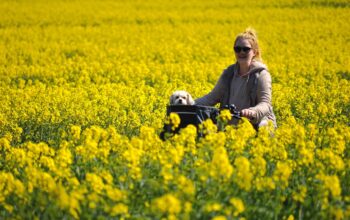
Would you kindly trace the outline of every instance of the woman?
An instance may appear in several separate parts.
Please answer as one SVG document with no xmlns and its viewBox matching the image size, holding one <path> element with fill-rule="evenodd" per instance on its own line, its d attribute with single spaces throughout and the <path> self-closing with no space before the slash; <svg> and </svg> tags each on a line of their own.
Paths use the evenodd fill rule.
<svg viewBox="0 0 350 220">
<path fill-rule="evenodd" d="M 250 120 L 256 129 L 267 124 L 270 119 L 276 128 L 276 121 L 271 102 L 271 77 L 266 66 L 261 61 L 261 55 L 256 34 L 253 29 L 247 29 L 246 31 L 238 35 L 234 43 L 234 50 L 236 59 L 236 63 L 224 70 L 213 90 L 208 94 L 195 100 L 195 105 L 207 105 L 212 106 L 218 103 L 222 106 L 232 104 L 234 104 L 241 113 L 241 116 L 246 117 Z"/>
</svg>

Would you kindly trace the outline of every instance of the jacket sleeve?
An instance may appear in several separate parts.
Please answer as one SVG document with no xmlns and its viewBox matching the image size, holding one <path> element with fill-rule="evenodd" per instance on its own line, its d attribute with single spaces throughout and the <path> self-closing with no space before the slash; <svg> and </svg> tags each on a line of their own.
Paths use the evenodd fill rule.
<svg viewBox="0 0 350 220">
<path fill-rule="evenodd" d="M 198 105 L 213 106 L 221 101 L 222 98 L 224 94 L 226 88 L 224 80 L 224 76 L 225 70 L 221 75 L 215 86 L 211 92 L 204 96 L 195 100 L 195 104 Z"/>
<path fill-rule="evenodd" d="M 259 76 L 258 78 L 257 91 L 257 105 L 253 107 L 248 108 L 257 112 L 257 115 L 253 122 L 256 123 L 260 122 L 263 118 L 263 117 L 267 116 L 270 111 L 272 111 L 272 102 L 271 100 L 272 92 L 271 77 L 269 72 L 267 71 L 262 71 Z"/>
</svg>

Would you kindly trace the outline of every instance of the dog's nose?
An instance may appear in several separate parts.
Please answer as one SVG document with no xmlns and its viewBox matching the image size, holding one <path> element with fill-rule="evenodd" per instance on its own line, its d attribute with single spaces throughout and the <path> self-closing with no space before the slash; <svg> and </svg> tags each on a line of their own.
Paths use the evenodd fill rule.
<svg viewBox="0 0 350 220">
<path fill-rule="evenodd" d="M 182 99 L 181 100 L 180 98 L 179 103 L 182 104 Z"/>
</svg>

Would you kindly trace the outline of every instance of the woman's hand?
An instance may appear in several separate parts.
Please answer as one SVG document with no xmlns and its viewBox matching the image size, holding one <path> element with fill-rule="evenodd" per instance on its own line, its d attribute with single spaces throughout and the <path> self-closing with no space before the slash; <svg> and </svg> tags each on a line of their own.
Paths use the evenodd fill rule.
<svg viewBox="0 0 350 220">
<path fill-rule="evenodd" d="M 244 117 L 249 118 L 247 119 L 253 120 L 255 119 L 257 115 L 256 111 L 248 109 L 244 109 L 242 110 L 241 111 L 241 116 Z"/>
</svg>

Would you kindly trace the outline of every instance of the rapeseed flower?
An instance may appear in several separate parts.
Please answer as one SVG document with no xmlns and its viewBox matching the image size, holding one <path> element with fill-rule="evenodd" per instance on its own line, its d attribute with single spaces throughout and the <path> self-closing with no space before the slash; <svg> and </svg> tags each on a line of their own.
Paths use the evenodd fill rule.
<svg viewBox="0 0 350 220">
<path fill-rule="evenodd" d="M 170 113 L 169 117 L 166 122 L 168 124 L 172 125 L 171 129 L 174 130 L 179 126 L 181 121 L 180 117 L 176 114 L 174 113 Z"/>
<path fill-rule="evenodd" d="M 236 158 L 234 163 L 235 167 L 235 182 L 237 183 L 240 188 L 246 191 L 250 191 L 252 185 L 253 175 L 251 171 L 250 164 L 249 160 L 246 158 L 242 156 L 237 158 Z"/>
<path fill-rule="evenodd" d="M 245 207 L 243 202 L 240 198 L 236 198 L 234 197 L 229 200 L 230 203 L 234 208 L 233 216 L 237 216 L 245 210 Z"/>
<path fill-rule="evenodd" d="M 216 202 L 211 202 L 213 203 L 206 204 L 204 207 L 204 211 L 209 213 L 213 212 L 217 212 L 222 210 L 222 208 L 223 208 L 221 204 Z"/>
<path fill-rule="evenodd" d="M 128 214 L 128 206 L 122 203 L 119 203 L 115 205 L 111 208 L 110 213 L 111 216 L 121 215 L 125 215 Z"/>
<path fill-rule="evenodd" d="M 284 189 L 288 186 L 289 178 L 293 171 L 292 170 L 288 164 L 284 162 L 277 162 L 275 172 L 274 170 L 273 176 L 273 180 L 278 183 L 281 188 Z"/>
<path fill-rule="evenodd" d="M 292 195 L 293 200 L 303 203 L 304 203 L 304 202 L 306 195 L 307 191 L 307 187 L 305 186 L 300 186 L 299 188 L 298 186 L 298 191 L 293 193 L 293 197 Z"/>
<path fill-rule="evenodd" d="M 227 219 L 226 216 L 225 216 L 219 215 L 221 216 L 216 216 L 211 219 L 213 220 L 226 220 Z"/>
<path fill-rule="evenodd" d="M 181 201 L 175 196 L 171 194 L 167 194 L 153 200 L 152 203 L 152 209 L 157 212 L 163 213 L 164 214 L 168 214 L 170 215 L 175 214 L 175 215 L 181 212 L 182 208 L 181 205 Z"/>
<path fill-rule="evenodd" d="M 341 194 L 341 189 L 340 182 L 338 176 L 334 175 L 331 175 L 331 176 L 320 173 L 315 177 L 323 182 L 322 183 L 321 188 L 328 194 L 329 192 L 331 196 L 334 197 L 339 197 Z"/>
<path fill-rule="evenodd" d="M 229 179 L 231 176 L 233 172 L 233 168 L 231 164 L 230 163 L 226 150 L 224 147 L 219 147 L 214 150 L 213 157 L 211 164 L 211 166 L 210 175 L 218 179 L 222 178 L 225 180 Z"/>
</svg>

